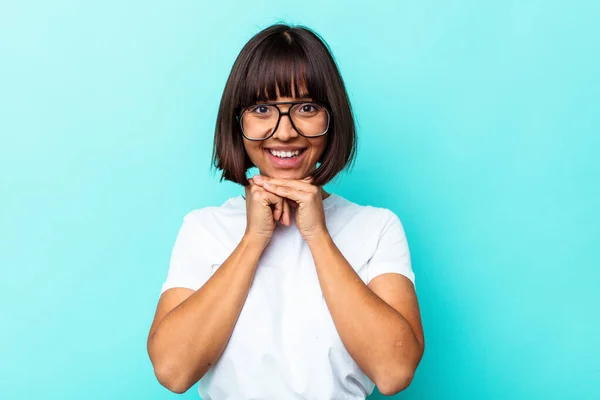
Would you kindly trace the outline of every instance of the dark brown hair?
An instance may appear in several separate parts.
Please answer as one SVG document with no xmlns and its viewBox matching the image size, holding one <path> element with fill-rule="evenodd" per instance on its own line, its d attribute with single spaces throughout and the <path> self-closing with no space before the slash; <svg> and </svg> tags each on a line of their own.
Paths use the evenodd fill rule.
<svg viewBox="0 0 600 400">
<path fill-rule="evenodd" d="M 338 173 L 352 164 L 355 158 L 357 143 L 355 123 L 349 99 L 336 63 L 326 42 L 308 27 L 283 24 L 275 24 L 263 30 L 251 38 L 238 55 L 225 86 L 221 100 L 217 117 L 212 158 L 212 166 L 223 171 L 220 181 L 229 180 L 245 186 L 249 184 L 246 175 L 247 170 L 254 166 L 245 150 L 240 127 L 236 117 L 243 108 L 259 102 L 272 100 L 277 97 L 277 89 L 281 97 L 288 97 L 305 95 L 324 105 L 330 110 L 331 118 L 327 139 L 327 144 L 322 157 L 318 160 L 319 166 L 310 175 L 315 185 L 322 186 L 334 178 Z M 308 93 L 299 93 L 303 89 L 307 89 Z"/>
</svg>

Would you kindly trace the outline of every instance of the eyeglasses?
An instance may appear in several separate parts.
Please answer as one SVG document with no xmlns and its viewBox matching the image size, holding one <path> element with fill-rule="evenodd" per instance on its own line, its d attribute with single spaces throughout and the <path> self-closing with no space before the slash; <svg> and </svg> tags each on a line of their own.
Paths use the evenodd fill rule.
<svg viewBox="0 0 600 400">
<path fill-rule="evenodd" d="M 292 127 L 301 135 L 309 138 L 318 137 L 326 134 L 328 130 L 330 121 L 330 114 L 326 107 L 314 102 L 297 101 L 293 102 L 281 102 L 257 104 L 244 108 L 237 118 L 243 134 L 245 138 L 256 141 L 265 140 L 271 137 L 277 129 L 282 116 L 287 115 L 290 119 Z M 290 104 L 291 106 L 287 112 L 282 112 L 278 105 Z"/>
</svg>

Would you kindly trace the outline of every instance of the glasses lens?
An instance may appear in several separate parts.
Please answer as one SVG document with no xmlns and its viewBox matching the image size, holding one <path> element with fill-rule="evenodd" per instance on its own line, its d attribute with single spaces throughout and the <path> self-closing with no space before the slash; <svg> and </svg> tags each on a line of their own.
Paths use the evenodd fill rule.
<svg viewBox="0 0 600 400">
<path fill-rule="evenodd" d="M 303 103 L 294 105 L 290 110 L 290 114 L 293 122 L 297 129 L 305 136 L 317 136 L 325 133 L 328 127 L 329 117 L 327 110 L 323 106 L 313 103 Z"/>
<path fill-rule="evenodd" d="M 269 137 L 275 128 L 279 117 L 279 111 L 276 106 L 272 105 L 259 104 L 247 108 L 243 113 L 241 119 L 241 125 L 244 135 L 251 139 L 263 139 Z M 289 114 L 296 129 L 305 136 L 318 136 L 324 134 L 327 130 L 329 122 L 329 115 L 327 111 L 323 106 L 313 103 L 302 103 L 293 105 L 290 109 Z"/>
<path fill-rule="evenodd" d="M 246 136 L 252 139 L 261 139 L 269 136 L 275 127 L 279 116 L 279 111 L 275 106 L 263 105 L 260 104 L 249 107 L 243 112 L 241 120 L 241 126 L 243 131 Z"/>
</svg>

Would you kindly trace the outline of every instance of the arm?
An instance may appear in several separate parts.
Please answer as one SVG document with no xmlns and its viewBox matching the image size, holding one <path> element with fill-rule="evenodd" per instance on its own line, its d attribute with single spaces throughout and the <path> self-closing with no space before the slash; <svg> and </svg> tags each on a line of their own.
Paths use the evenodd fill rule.
<svg viewBox="0 0 600 400">
<path fill-rule="evenodd" d="M 259 259 L 265 247 L 264 241 L 245 235 L 233 252 L 208 280 L 196 291 L 185 288 L 173 288 L 164 292 L 159 301 L 147 342 L 147 349 L 157 378 L 162 385 L 175 393 L 184 393 L 204 375 L 219 358 L 228 342 L 250 289 Z"/>
<path fill-rule="evenodd" d="M 314 260 L 322 291 L 336 328 L 344 345 L 354 360 L 376 385 L 382 394 L 390 395 L 405 389 L 410 383 L 424 352 L 424 342 L 417 299 L 412 282 L 407 278 L 399 274 L 382 274 L 373 279 L 367 286 L 344 257 L 327 232 L 323 232 L 319 236 L 307 242 Z"/>
<path fill-rule="evenodd" d="M 296 224 L 308 245 L 313 257 L 322 292 L 336 328 L 344 345 L 354 360 L 378 387 L 383 394 L 393 394 L 406 388 L 410 383 L 424 351 L 424 342 L 417 299 L 412 282 L 402 274 L 389 272 L 403 271 L 411 273 L 407 242 L 400 222 L 396 215 L 388 212 L 388 219 L 379 239 L 376 252 L 369 261 L 368 268 L 374 278 L 367 278 L 368 287 L 362 280 L 335 245 L 327 229 L 322 201 L 322 189 L 312 184 L 312 178 L 300 180 L 263 177 L 259 180 L 254 180 L 270 192 L 297 202 Z"/>
</svg>

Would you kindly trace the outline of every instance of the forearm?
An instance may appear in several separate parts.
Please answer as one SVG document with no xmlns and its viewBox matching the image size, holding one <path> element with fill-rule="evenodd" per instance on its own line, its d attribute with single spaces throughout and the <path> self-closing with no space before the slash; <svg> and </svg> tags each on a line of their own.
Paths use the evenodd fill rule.
<svg viewBox="0 0 600 400">
<path fill-rule="evenodd" d="M 322 291 L 336 328 L 344 345 L 352 357 L 365 373 L 379 386 L 379 382 L 389 382 L 389 380 L 400 380 L 414 372 L 421 358 L 422 352 L 421 346 L 408 322 L 403 316 L 374 293 L 362 280 L 345 258 L 328 234 L 324 234 L 317 239 L 308 242 L 315 264 Z"/>
<path fill-rule="evenodd" d="M 169 371 L 169 375 L 178 382 L 177 387 L 189 387 L 199 380 L 219 358 L 226 346 L 249 292 L 260 256 L 265 246 L 260 242 L 245 236 L 233 252 L 204 285 L 166 315 L 159 324 L 149 340 L 149 353 L 155 366 L 160 365 L 163 370 Z"/>
</svg>

